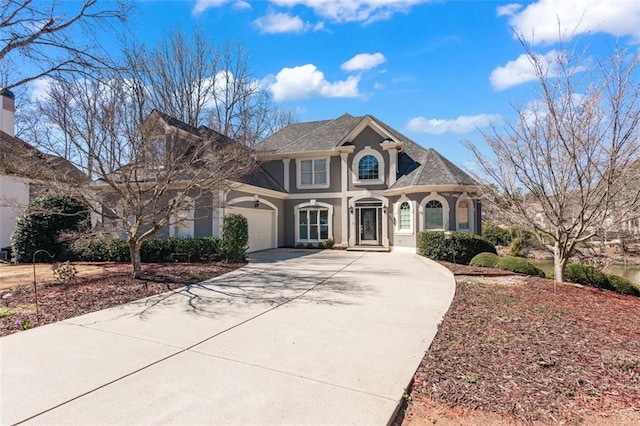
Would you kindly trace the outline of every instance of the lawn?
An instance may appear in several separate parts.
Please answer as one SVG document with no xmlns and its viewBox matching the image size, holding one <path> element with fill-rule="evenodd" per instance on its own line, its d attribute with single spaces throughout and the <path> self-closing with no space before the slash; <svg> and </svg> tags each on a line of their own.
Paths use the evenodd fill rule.
<svg viewBox="0 0 640 426">
<path fill-rule="evenodd" d="M 34 288 L 32 282 L 33 266 L 0 266 L 0 272 L 5 274 L 1 279 L 0 283 L 14 283 L 0 288 L 0 336 L 107 308 L 154 295 L 221 275 L 243 266 L 243 264 L 205 263 L 185 263 L 143 264 L 143 279 L 135 280 L 130 277 L 130 265 L 124 263 L 94 264 L 88 265 L 76 265 L 77 269 L 82 272 L 67 285 L 61 284 L 52 279 L 51 265 L 39 265 L 38 278 L 38 313 L 36 309 Z M 25 277 L 24 268 L 32 274 Z M 18 271 L 14 275 L 6 271 Z M 25 282 L 29 284 L 19 284 Z"/>
<path fill-rule="evenodd" d="M 396 420 L 396 424 L 521 424 L 544 423 L 640 425 L 640 298 L 569 284 L 558 285 L 555 294 L 552 280 L 521 276 L 489 277 L 477 276 L 478 269 L 445 264 L 456 273 L 457 288 L 453 302 L 415 376 L 404 407 Z"/>
</svg>

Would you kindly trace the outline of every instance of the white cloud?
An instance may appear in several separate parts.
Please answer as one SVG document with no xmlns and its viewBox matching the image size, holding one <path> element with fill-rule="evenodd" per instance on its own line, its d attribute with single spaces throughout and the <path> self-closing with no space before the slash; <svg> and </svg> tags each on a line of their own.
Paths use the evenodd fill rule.
<svg viewBox="0 0 640 426">
<path fill-rule="evenodd" d="M 537 79 L 535 71 L 528 55 L 522 53 L 517 59 L 509 62 L 505 65 L 494 69 L 491 73 L 489 78 L 492 86 L 495 90 L 500 91 L 521 84 L 536 80 Z M 557 56 L 557 52 L 553 50 L 539 57 L 543 65 L 546 64 L 548 71 L 553 65 Z M 553 70 L 547 75 L 554 76 Z"/>
<path fill-rule="evenodd" d="M 513 16 L 516 12 L 522 8 L 522 4 L 508 4 L 501 6 L 497 7 L 497 15 L 498 17 L 503 16 Z"/>
<path fill-rule="evenodd" d="M 193 15 L 198 14 L 205 12 L 208 9 L 222 6 L 230 0 L 197 0 L 192 11 Z"/>
<path fill-rule="evenodd" d="M 355 97 L 359 96 L 358 88 L 359 76 L 350 76 L 346 80 L 342 81 L 331 82 L 327 81 L 323 73 L 313 64 L 307 64 L 291 68 L 283 68 L 275 77 L 275 81 L 270 84 L 269 87 L 276 101 L 280 101 L 302 99 L 307 99 L 316 96 L 328 98 Z"/>
<path fill-rule="evenodd" d="M 454 119 L 428 119 L 421 116 L 410 119 L 406 126 L 407 130 L 415 132 L 432 134 L 453 133 L 466 133 L 476 129 L 486 127 L 493 123 L 497 123 L 502 121 L 502 117 L 498 114 L 481 114 L 472 116 L 460 116 Z"/>
<path fill-rule="evenodd" d="M 254 23 L 261 33 L 273 34 L 276 33 L 303 32 L 308 26 L 299 16 L 292 16 L 286 13 L 282 13 L 270 11 L 264 16 L 256 19 Z"/>
<path fill-rule="evenodd" d="M 251 5 L 247 1 L 241 0 L 234 2 L 234 8 L 237 9 L 243 10 L 244 9 L 251 9 Z"/>
<path fill-rule="evenodd" d="M 387 60 L 382 53 L 377 52 L 372 54 L 366 53 L 357 54 L 352 58 L 342 64 L 341 67 L 342 70 L 350 71 L 354 71 L 367 70 L 375 67 L 385 62 Z"/>
<path fill-rule="evenodd" d="M 516 34 L 521 34 L 525 37 L 533 37 L 535 42 L 557 42 L 560 34 L 567 39 L 571 36 L 592 32 L 601 32 L 610 34 L 617 37 L 631 36 L 636 39 L 640 38 L 640 2 L 636 0 L 541 0 L 528 5 L 523 9 L 510 15 L 509 22 Z M 562 27 L 559 32 L 558 21 Z M 502 7 L 507 9 L 508 5 Z"/>
<path fill-rule="evenodd" d="M 395 13 L 406 13 L 414 6 L 431 0 L 269 0 L 274 4 L 281 6 L 292 7 L 301 5 L 313 9 L 316 14 L 333 22 L 363 22 L 367 23 L 384 19 L 388 19 Z"/>
<path fill-rule="evenodd" d="M 30 100 L 33 102 L 45 101 L 49 99 L 48 93 L 52 84 L 52 80 L 48 77 L 44 77 L 39 79 L 35 80 L 30 83 Z"/>
</svg>

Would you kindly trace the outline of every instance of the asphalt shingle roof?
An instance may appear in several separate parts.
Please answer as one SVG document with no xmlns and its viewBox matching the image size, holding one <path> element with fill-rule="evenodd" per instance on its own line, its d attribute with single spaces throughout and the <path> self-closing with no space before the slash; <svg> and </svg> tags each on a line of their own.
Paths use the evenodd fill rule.
<svg viewBox="0 0 640 426">
<path fill-rule="evenodd" d="M 355 117 L 348 114 L 344 114 L 336 119 L 303 123 L 297 123 L 289 125 L 263 141 L 255 147 L 259 151 L 271 154 L 289 154 L 330 150 L 344 144 L 346 136 L 354 130 L 363 120 L 372 119 L 392 135 L 398 141 L 404 144 L 398 158 L 398 178 L 396 182 L 391 188 L 399 188 L 411 186 L 452 185 L 456 186 L 477 185 L 476 181 L 454 164 L 432 148 L 425 148 L 383 122 L 371 115 Z"/>
<path fill-rule="evenodd" d="M 81 182 L 89 178 L 84 174 L 64 158 L 49 154 L 44 153 L 20 139 L 4 132 L 0 130 L 0 173 L 39 180 L 77 182 Z"/>
</svg>

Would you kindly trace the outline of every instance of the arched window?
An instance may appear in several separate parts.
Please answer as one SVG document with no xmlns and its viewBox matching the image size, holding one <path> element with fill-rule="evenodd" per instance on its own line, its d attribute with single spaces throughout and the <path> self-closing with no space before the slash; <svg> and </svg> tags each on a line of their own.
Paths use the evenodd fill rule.
<svg viewBox="0 0 640 426">
<path fill-rule="evenodd" d="M 398 231 L 412 231 L 412 217 L 411 206 L 409 202 L 405 201 L 400 205 L 399 212 Z"/>
<path fill-rule="evenodd" d="M 425 229 L 428 230 L 440 229 L 444 229 L 444 225 L 443 206 L 441 202 L 437 200 L 429 200 L 425 206 Z"/>
<path fill-rule="evenodd" d="M 457 230 L 462 231 L 472 231 L 471 225 L 472 209 L 471 200 L 467 199 L 459 199 L 457 204 L 456 213 L 456 218 Z"/>
<path fill-rule="evenodd" d="M 358 179 L 362 181 L 363 180 L 375 180 L 379 179 L 379 175 L 378 160 L 372 155 L 366 155 L 359 161 L 358 170 Z"/>
</svg>

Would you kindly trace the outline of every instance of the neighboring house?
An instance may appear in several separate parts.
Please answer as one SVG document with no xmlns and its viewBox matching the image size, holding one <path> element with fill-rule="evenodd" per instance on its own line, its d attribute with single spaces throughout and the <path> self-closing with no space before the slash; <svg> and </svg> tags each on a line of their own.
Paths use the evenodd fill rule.
<svg viewBox="0 0 640 426">
<path fill-rule="evenodd" d="M 310 246 L 332 239 L 337 247 L 415 250 L 418 232 L 425 230 L 455 230 L 480 234 L 481 206 L 474 196 L 479 184 L 433 149 L 426 149 L 372 116 L 355 117 L 346 114 L 334 120 L 291 124 L 255 146 L 255 154 L 260 159 L 261 167 L 246 176 L 239 182 L 231 182 L 226 190 L 215 191 L 194 200 L 190 208 L 176 213 L 174 223 L 158 232 L 158 236 L 189 237 L 220 236 L 224 214 L 239 213 L 246 217 L 249 224 L 249 252 L 278 247 Z M 155 110 L 148 119 L 155 123 L 152 128 L 162 130 L 152 138 L 167 147 L 187 143 L 204 143 L 208 139 L 225 138 L 204 126 L 196 128 Z"/>
<path fill-rule="evenodd" d="M 9 91 L 3 91 L 0 95 L 1 108 L 0 113 L 0 175 L 0 259 L 7 257 L 7 250 L 1 250 L 11 246 L 11 237 L 18 219 L 30 201 L 48 185 L 57 180 L 63 178 L 81 182 L 86 177 L 70 163 L 62 158 L 42 153 L 22 140 L 14 136 L 14 122 L 15 110 L 13 93 Z"/>
</svg>

